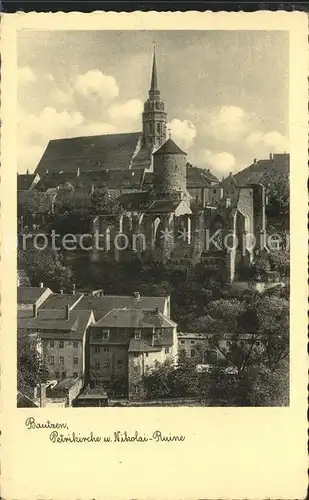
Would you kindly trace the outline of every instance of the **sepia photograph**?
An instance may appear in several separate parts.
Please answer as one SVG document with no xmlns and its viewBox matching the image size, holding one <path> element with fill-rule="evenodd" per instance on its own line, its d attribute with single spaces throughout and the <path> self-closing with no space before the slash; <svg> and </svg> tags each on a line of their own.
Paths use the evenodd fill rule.
<svg viewBox="0 0 309 500">
<path fill-rule="evenodd" d="M 290 173 L 289 123 L 289 32 L 282 30 L 44 30 L 22 29 L 17 32 L 17 112 L 18 124 L 17 147 L 17 408 L 114 407 L 282 407 L 290 405 L 289 377 L 290 351 Z"/>
</svg>

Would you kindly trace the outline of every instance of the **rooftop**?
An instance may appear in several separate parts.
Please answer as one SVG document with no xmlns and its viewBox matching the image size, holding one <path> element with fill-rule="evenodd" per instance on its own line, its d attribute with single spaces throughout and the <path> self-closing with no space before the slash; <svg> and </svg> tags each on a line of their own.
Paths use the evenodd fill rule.
<svg viewBox="0 0 309 500">
<path fill-rule="evenodd" d="M 18 304 L 32 304 L 36 303 L 46 290 L 50 290 L 46 287 L 32 287 L 21 286 L 17 287 L 17 300 Z"/>
<path fill-rule="evenodd" d="M 161 350 L 161 346 L 150 346 L 149 344 L 142 340 L 138 339 L 131 339 L 129 343 L 128 353 L 129 352 L 142 352 L 140 353 L 147 352 L 157 352 Z"/>
<path fill-rule="evenodd" d="M 93 326 L 96 327 L 129 328 L 169 328 L 178 326 L 174 322 L 165 316 L 160 312 L 155 310 L 135 309 L 112 309 Z"/>
<path fill-rule="evenodd" d="M 153 309 L 157 308 L 161 313 L 165 313 L 165 305 L 168 297 L 162 297 L 132 296 L 105 295 L 101 297 L 83 296 L 81 300 L 77 304 L 73 310 L 93 310 L 96 322 L 113 309 L 121 309 L 125 308 L 130 309 Z"/>
<path fill-rule="evenodd" d="M 135 152 L 138 146 L 141 133 L 126 133 L 79 137 L 51 140 L 48 144 L 46 149 L 37 167 L 36 172 L 42 174 L 47 172 L 76 172 L 77 168 L 80 168 L 80 172 L 87 170 L 110 170 L 129 169 Z"/>
<path fill-rule="evenodd" d="M 57 310 L 62 309 L 67 305 L 71 308 L 73 308 L 76 303 L 83 297 L 83 293 L 68 294 L 64 294 L 57 293 L 50 295 L 43 303 L 40 307 L 39 309 L 40 311 L 45 309 L 52 310 Z"/>
<path fill-rule="evenodd" d="M 171 154 L 184 155 L 184 156 L 188 155 L 182 150 L 180 148 L 170 137 L 158 150 L 153 153 L 154 156 L 158 155 Z"/>
<path fill-rule="evenodd" d="M 51 334 L 55 338 L 59 336 L 63 338 L 64 332 L 66 337 L 79 339 L 83 338 L 83 336 L 91 318 L 92 311 L 74 310 L 70 312 L 69 319 L 66 319 L 66 310 L 39 310 L 38 317 L 18 318 L 18 329 L 34 330 L 38 332 L 43 338 L 45 334 L 48 338 Z"/>
</svg>

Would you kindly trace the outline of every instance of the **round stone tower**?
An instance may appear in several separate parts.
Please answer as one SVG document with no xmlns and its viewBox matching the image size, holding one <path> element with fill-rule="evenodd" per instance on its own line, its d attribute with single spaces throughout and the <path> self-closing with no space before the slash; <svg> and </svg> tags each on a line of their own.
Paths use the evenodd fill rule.
<svg viewBox="0 0 309 500">
<path fill-rule="evenodd" d="M 186 174 L 187 154 L 181 150 L 177 144 L 170 138 L 153 154 L 153 164 L 154 178 L 153 183 L 155 192 L 162 195 L 183 194 L 187 194 L 186 185 Z"/>
</svg>

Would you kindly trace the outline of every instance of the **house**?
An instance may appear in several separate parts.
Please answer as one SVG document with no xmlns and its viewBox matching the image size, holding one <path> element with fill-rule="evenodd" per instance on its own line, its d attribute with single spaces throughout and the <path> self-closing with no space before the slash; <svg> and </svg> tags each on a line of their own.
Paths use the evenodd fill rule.
<svg viewBox="0 0 309 500">
<path fill-rule="evenodd" d="M 168 358 L 175 362 L 178 350 L 176 329 L 177 325 L 157 309 L 113 309 L 98 321 L 90 327 L 89 349 L 90 380 L 92 384 L 107 384 L 112 378 L 124 379 L 128 387 L 128 394 L 130 398 L 138 398 L 143 396 L 143 387 L 142 378 L 146 370 L 152 368 L 156 361 L 162 362 Z"/>
<path fill-rule="evenodd" d="M 262 335 L 253 335 L 246 333 L 239 333 L 234 335 L 230 334 L 226 334 L 220 339 L 213 340 L 212 335 L 204 333 L 178 333 L 178 347 L 179 351 L 183 349 L 188 357 L 195 360 L 197 364 L 204 363 L 209 364 L 213 364 L 225 359 L 225 355 L 233 346 L 237 345 L 241 348 L 246 349 L 252 346 L 252 342 L 255 350 L 263 349 L 264 344 Z"/>
<path fill-rule="evenodd" d="M 33 306 L 40 307 L 44 302 L 52 293 L 52 292 L 48 287 L 44 287 L 44 283 L 40 283 L 40 287 L 20 286 L 17 287 L 17 300 L 18 310 L 23 310 L 33 312 Z"/>
<path fill-rule="evenodd" d="M 38 311 L 36 304 L 34 304 L 32 317 L 18 317 L 18 327 L 24 330 L 30 335 L 35 336 L 37 342 L 40 346 L 40 351 L 45 360 L 51 379 L 59 380 L 69 378 L 85 377 L 85 366 L 86 336 L 88 327 L 94 322 L 94 316 L 92 311 L 75 310 L 71 310 L 69 304 L 63 310 L 53 310 L 42 309 Z"/>
</svg>

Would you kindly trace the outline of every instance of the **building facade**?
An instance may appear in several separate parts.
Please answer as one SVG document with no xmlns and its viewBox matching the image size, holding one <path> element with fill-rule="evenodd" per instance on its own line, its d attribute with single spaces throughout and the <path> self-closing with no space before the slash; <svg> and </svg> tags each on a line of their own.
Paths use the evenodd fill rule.
<svg viewBox="0 0 309 500">
<path fill-rule="evenodd" d="M 113 309 L 90 328 L 89 347 L 89 363 L 90 383 L 95 384 L 107 384 L 112 380 L 122 380 L 124 389 L 131 398 L 143 398 L 143 376 L 147 370 L 152 368 L 156 361 L 162 362 L 169 357 L 176 364 L 178 348 L 176 329 L 177 325 L 157 309 L 153 310 L 133 309 Z"/>
</svg>

